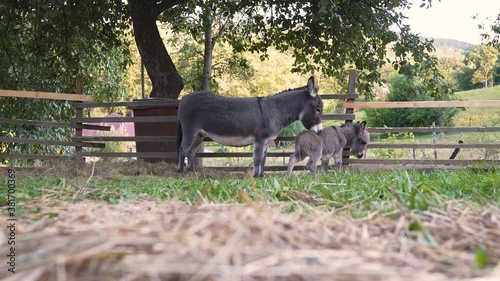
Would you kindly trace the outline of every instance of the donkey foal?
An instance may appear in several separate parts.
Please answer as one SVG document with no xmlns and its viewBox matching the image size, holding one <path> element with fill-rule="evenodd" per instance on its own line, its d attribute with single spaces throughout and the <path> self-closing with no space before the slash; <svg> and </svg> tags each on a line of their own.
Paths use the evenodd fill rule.
<svg viewBox="0 0 500 281">
<path fill-rule="evenodd" d="M 303 132 L 297 136 L 295 143 L 295 151 L 290 157 L 288 167 L 288 175 L 290 176 L 293 170 L 294 165 L 309 156 L 306 168 L 312 172 L 317 173 L 316 163 L 321 159 L 321 169 L 326 170 L 330 159 L 333 157 L 335 161 L 335 167 L 340 168 L 342 164 L 342 155 L 343 149 L 346 145 L 351 146 L 352 153 L 358 158 L 362 158 L 365 152 L 370 139 L 369 133 L 366 129 L 366 121 L 350 124 L 346 124 L 339 127 L 330 126 L 317 133 L 310 131 Z"/>
</svg>

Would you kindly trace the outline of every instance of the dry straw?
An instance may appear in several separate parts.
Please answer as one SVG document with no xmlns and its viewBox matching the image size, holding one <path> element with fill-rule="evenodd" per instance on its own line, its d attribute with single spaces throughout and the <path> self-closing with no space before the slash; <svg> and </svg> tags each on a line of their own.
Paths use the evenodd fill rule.
<svg viewBox="0 0 500 281">
<path fill-rule="evenodd" d="M 203 204 L 192 206 L 178 202 L 163 202 L 151 200 L 139 200 L 109 204 L 85 200 L 76 202 L 40 201 L 26 203 L 27 215 L 21 221 L 17 231 L 17 252 L 16 275 L 8 272 L 4 253 L 0 258 L 0 279 L 29 281 L 40 280 L 131 280 L 366 280 L 457 280 L 500 281 L 500 210 L 494 206 L 479 207 L 460 202 L 447 202 L 441 209 L 432 209 L 420 214 L 410 212 L 397 214 L 395 219 L 376 215 L 361 219 L 354 219 L 339 212 L 308 206 L 304 203 L 291 202 L 271 206 L 266 203 L 249 201 L 249 197 L 243 197 L 247 204 Z M 485 269 L 479 271 L 474 263 L 474 253 L 479 245 L 484 245 L 490 263 Z M 7 251 L 5 232 L 0 232 L 1 254 Z M 410 225 L 417 220 L 424 227 L 424 231 L 410 231 Z M 43 206 L 41 213 L 30 214 L 29 209 L 33 205 Z M 296 204 L 296 211 L 291 213 L 284 212 L 286 204 Z"/>
</svg>

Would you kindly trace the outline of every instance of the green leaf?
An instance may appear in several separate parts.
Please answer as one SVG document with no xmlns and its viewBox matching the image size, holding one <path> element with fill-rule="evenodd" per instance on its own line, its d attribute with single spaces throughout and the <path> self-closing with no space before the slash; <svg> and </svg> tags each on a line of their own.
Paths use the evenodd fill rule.
<svg viewBox="0 0 500 281">
<path fill-rule="evenodd" d="M 60 215 L 58 213 L 54 212 L 51 212 L 47 213 L 47 216 L 50 218 L 56 218 Z"/>
<path fill-rule="evenodd" d="M 28 195 L 30 194 L 20 192 L 16 194 L 16 199 L 20 201 L 27 201 L 32 199 L 32 196 Z"/>
<path fill-rule="evenodd" d="M 477 268 L 482 269 L 486 267 L 488 263 L 488 258 L 485 247 L 484 245 L 480 245 L 476 251 L 475 253 L 474 260 L 475 264 Z"/>
<path fill-rule="evenodd" d="M 409 204 L 410 211 L 411 210 L 415 209 L 416 205 L 416 200 L 417 190 L 415 189 L 413 190 L 412 190 L 410 195 L 409 202 L 410 206 Z"/>
<path fill-rule="evenodd" d="M 415 221 L 410 224 L 409 229 L 411 231 L 415 231 L 422 232 L 426 229 L 425 228 L 420 222 L 416 221 Z"/>
<path fill-rule="evenodd" d="M 281 191 L 281 189 L 282 189 L 280 184 L 276 178 L 274 178 L 274 189 L 277 191 Z"/>
</svg>

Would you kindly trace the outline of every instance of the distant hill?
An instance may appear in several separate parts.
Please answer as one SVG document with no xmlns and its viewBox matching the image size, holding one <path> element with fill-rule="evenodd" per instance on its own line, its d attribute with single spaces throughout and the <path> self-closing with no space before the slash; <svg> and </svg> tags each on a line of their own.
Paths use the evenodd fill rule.
<svg viewBox="0 0 500 281">
<path fill-rule="evenodd" d="M 436 49 L 441 48 L 446 49 L 444 48 L 458 49 L 467 52 L 472 50 L 475 46 L 476 45 L 465 42 L 451 39 L 437 38 L 425 38 L 428 39 L 433 39 L 434 41 L 434 45 Z"/>
</svg>

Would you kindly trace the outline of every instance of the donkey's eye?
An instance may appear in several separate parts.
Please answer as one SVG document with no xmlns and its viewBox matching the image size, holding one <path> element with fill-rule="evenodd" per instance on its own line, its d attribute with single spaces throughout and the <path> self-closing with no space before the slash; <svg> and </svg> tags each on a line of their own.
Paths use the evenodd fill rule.
<svg viewBox="0 0 500 281">
<path fill-rule="evenodd" d="M 322 111 L 321 107 L 317 107 L 316 110 L 317 113 L 321 113 Z"/>
</svg>

